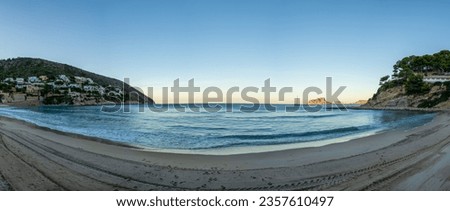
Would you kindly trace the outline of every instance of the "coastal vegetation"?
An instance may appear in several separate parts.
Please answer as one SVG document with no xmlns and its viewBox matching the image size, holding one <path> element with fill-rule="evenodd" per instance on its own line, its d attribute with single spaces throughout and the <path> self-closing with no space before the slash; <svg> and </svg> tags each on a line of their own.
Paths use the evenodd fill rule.
<svg viewBox="0 0 450 211">
<path fill-rule="evenodd" d="M 450 96 L 450 50 L 444 50 L 430 55 L 414 56 L 416 55 L 409 56 L 397 61 L 393 66 L 393 71 L 392 75 L 387 75 L 380 78 L 380 86 L 378 90 L 368 102 L 365 106 L 378 107 L 407 107 L 430 108 L 445 108 L 450 106 L 449 100 Z"/>
</svg>

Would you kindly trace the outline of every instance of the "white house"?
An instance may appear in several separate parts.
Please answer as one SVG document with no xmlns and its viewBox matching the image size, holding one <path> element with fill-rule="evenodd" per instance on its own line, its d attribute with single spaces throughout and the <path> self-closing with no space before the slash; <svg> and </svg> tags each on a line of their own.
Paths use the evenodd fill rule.
<svg viewBox="0 0 450 211">
<path fill-rule="evenodd" d="M 20 89 L 26 88 L 28 86 L 26 85 L 22 83 L 23 84 L 17 84 L 15 87 L 15 88 Z"/>
<path fill-rule="evenodd" d="M 64 82 L 69 83 L 70 81 L 70 79 L 65 75 L 59 75 L 59 79 L 63 81 Z"/>
<path fill-rule="evenodd" d="M 16 81 L 12 78 L 8 78 L 4 79 L 4 82 L 14 83 Z"/>
<path fill-rule="evenodd" d="M 82 83 L 86 82 L 86 78 L 78 76 L 75 76 L 74 78 L 76 83 Z"/>
<path fill-rule="evenodd" d="M 425 76 L 423 79 L 424 82 L 430 83 L 441 82 L 445 82 L 450 81 L 450 76 L 439 75 L 436 75 L 432 76 Z"/>
<path fill-rule="evenodd" d="M 81 85 L 79 84 L 69 84 L 68 87 L 71 88 L 81 88 Z"/>
<path fill-rule="evenodd" d="M 105 93 L 105 88 L 101 86 L 99 86 L 98 91 L 101 95 L 104 95 Z"/>
<path fill-rule="evenodd" d="M 39 76 L 39 79 L 42 81 L 47 81 L 48 79 L 48 77 L 44 75 L 40 75 L 42 76 Z"/>
<path fill-rule="evenodd" d="M 94 86 L 88 85 L 83 87 L 84 91 L 92 91 L 90 92 L 94 91 L 98 91 L 99 87 L 98 89 L 98 86 Z"/>
<path fill-rule="evenodd" d="M 94 83 L 92 79 L 91 78 L 87 78 L 78 76 L 73 77 L 75 78 L 75 82 L 78 83 L 85 83 L 87 82 L 88 84 L 92 84 Z"/>
<path fill-rule="evenodd" d="M 24 82 L 24 78 L 16 78 L 16 80 L 15 80 L 17 84 L 23 84 Z"/>
<path fill-rule="evenodd" d="M 40 82 L 39 78 L 35 76 L 30 76 L 32 77 L 28 77 L 28 82 L 33 83 L 35 83 Z"/>
<path fill-rule="evenodd" d="M 95 91 L 100 93 L 98 94 L 104 95 L 105 93 L 105 88 L 101 86 L 97 86 L 87 85 L 83 87 L 83 90 L 87 92 L 93 92 Z"/>
</svg>

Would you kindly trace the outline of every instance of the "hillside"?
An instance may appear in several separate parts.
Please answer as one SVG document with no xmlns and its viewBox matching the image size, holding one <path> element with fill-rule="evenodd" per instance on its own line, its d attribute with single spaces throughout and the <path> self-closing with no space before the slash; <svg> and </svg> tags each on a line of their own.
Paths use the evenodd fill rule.
<svg viewBox="0 0 450 211">
<path fill-rule="evenodd" d="M 330 102 L 326 101 L 326 99 L 322 97 L 314 99 L 308 101 L 308 104 L 311 105 L 318 105 L 331 104 Z"/>
<path fill-rule="evenodd" d="M 393 74 L 381 77 L 380 82 L 380 86 L 377 91 L 364 107 L 381 108 L 425 108 L 450 109 L 450 51 L 444 50 L 432 55 L 414 56 L 406 57 L 396 62 L 393 68 Z"/>
<path fill-rule="evenodd" d="M 355 102 L 352 104 L 362 105 L 366 104 L 368 101 L 369 100 L 359 100 Z"/>
<path fill-rule="evenodd" d="M 83 70 L 69 65 L 36 58 L 17 58 L 13 59 L 0 60 L 0 80 L 2 83 L 2 92 L 11 92 L 4 80 L 9 80 L 21 78 L 26 80 L 30 78 L 43 76 L 50 81 L 59 81 L 62 74 L 70 80 L 74 81 L 75 78 L 89 79 L 91 83 L 84 86 L 84 88 L 89 87 L 91 88 L 96 86 L 101 87 L 107 90 L 120 90 L 121 94 L 120 101 L 131 102 L 138 102 L 142 103 L 146 102 L 153 103 L 154 101 L 127 84 L 124 85 L 122 81 Z M 112 99 L 105 95 L 106 96 L 96 96 L 95 102 L 89 104 L 102 103 Z M 36 89 L 40 89 L 40 93 L 47 88 L 49 83 L 42 81 L 42 83 L 36 83 Z M 61 103 L 60 99 L 54 102 L 47 100 L 45 104 L 57 104 Z M 57 95 L 64 95 L 64 99 L 68 99 L 67 95 L 71 93 L 65 92 L 57 93 Z M 71 100 L 63 100 L 62 103 L 71 104 L 73 103 L 73 95 Z M 13 90 L 23 88 L 22 86 L 18 86 L 16 81 L 15 87 L 12 87 Z M 29 95 L 28 90 L 32 84 L 26 81 L 27 87 L 27 95 Z M 82 87 L 84 85 L 80 83 L 80 87 L 71 87 L 72 90 L 78 88 L 79 91 Z M 55 97 L 56 93 L 49 93 Z M 91 90 L 89 90 L 90 95 L 93 95 Z M 141 94 L 131 94 L 136 92 Z M 44 97 L 50 98 L 48 95 Z"/>
</svg>

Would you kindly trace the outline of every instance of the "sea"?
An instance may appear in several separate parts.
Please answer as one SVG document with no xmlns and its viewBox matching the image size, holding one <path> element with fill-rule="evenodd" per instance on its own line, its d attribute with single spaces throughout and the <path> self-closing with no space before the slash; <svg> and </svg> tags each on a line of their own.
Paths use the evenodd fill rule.
<svg viewBox="0 0 450 211">
<path fill-rule="evenodd" d="M 56 130 L 101 138 L 145 149 L 160 150 L 205 151 L 209 150 L 218 151 L 226 149 L 250 147 L 254 149 L 260 146 L 267 150 L 293 146 L 318 146 L 338 142 L 347 141 L 351 139 L 393 129 L 407 130 L 424 124 L 432 120 L 435 114 L 429 113 L 406 111 L 369 110 L 326 108 L 313 112 L 302 109 L 294 112 L 286 112 L 287 105 L 276 105 L 276 111 L 270 110 L 263 106 L 251 112 L 239 109 L 246 105 L 234 104 L 228 110 L 226 105 L 214 112 L 203 109 L 196 111 L 187 110 L 183 112 L 177 106 L 169 105 L 166 111 L 160 112 L 155 112 L 137 105 L 130 105 L 111 111 L 101 106 L 44 106 L 24 108 L 8 107 L 0 107 L 0 115 L 26 121 L 41 126 Z"/>
</svg>

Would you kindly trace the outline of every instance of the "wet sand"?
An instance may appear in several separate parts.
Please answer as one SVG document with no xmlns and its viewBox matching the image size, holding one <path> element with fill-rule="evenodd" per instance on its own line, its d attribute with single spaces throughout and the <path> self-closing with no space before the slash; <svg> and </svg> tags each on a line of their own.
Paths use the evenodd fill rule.
<svg viewBox="0 0 450 211">
<path fill-rule="evenodd" d="M 0 190 L 450 190 L 450 112 L 440 112 L 433 121 L 423 126 L 406 131 L 400 130 L 390 131 L 346 142 L 317 147 L 231 155 L 200 155 L 149 151 L 117 144 L 106 140 L 50 130 L 25 122 L 0 116 Z"/>
</svg>

